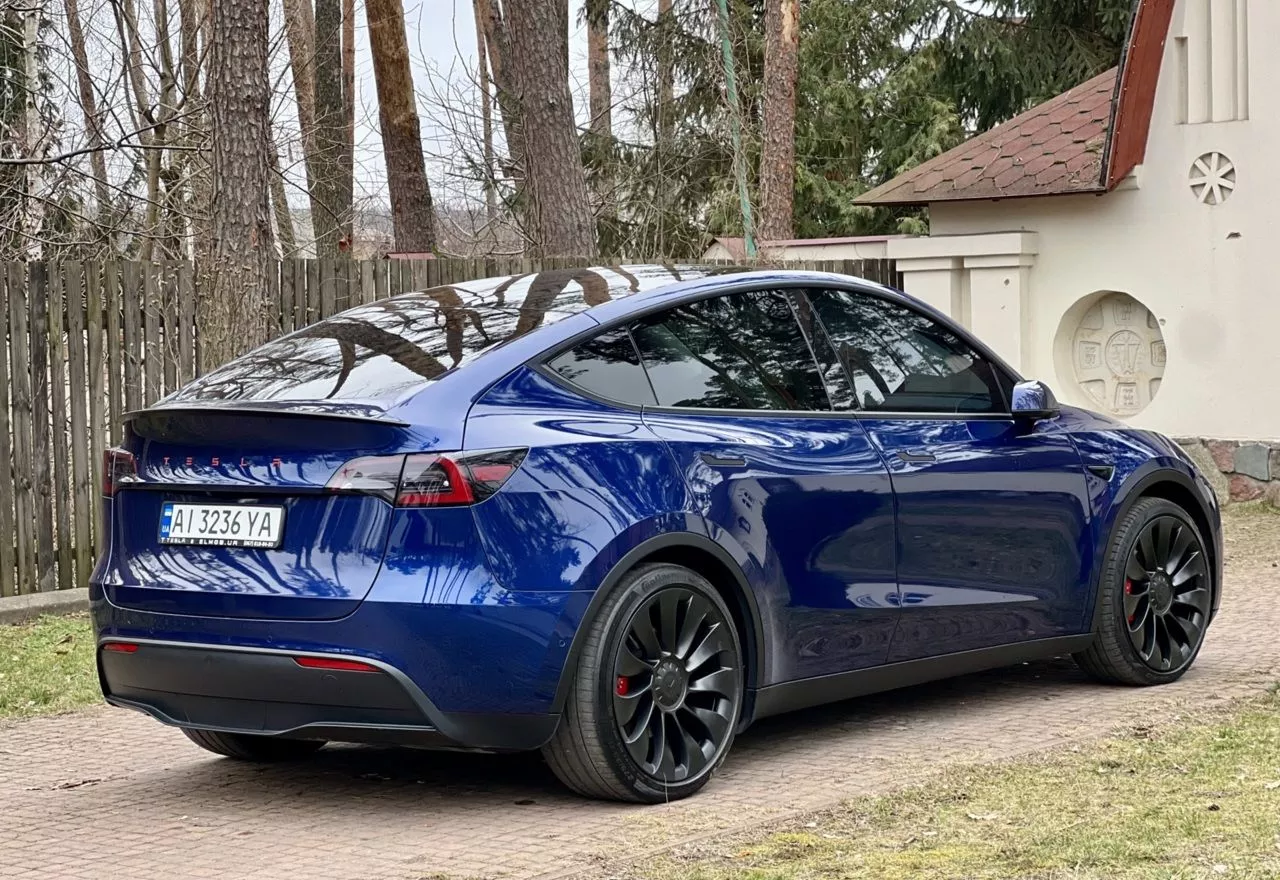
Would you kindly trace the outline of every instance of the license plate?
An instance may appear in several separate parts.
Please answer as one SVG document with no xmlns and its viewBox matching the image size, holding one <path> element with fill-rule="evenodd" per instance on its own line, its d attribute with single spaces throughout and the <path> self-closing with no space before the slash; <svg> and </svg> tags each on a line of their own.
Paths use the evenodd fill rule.
<svg viewBox="0 0 1280 880">
<path fill-rule="evenodd" d="M 285 508 L 279 506 L 194 504 L 167 502 L 163 506 L 160 522 L 160 542 L 164 544 L 176 544 L 262 548 L 274 548 L 280 545 Z"/>
</svg>

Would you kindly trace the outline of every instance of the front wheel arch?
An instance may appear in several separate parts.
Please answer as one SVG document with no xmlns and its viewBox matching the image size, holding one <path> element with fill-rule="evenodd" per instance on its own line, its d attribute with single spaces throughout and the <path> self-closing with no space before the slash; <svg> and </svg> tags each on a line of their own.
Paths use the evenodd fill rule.
<svg viewBox="0 0 1280 880">
<path fill-rule="evenodd" d="M 726 602 L 734 616 L 743 650 L 746 673 L 744 678 L 745 694 L 740 726 L 744 726 L 751 718 L 754 691 L 763 683 L 765 648 L 764 627 L 756 597 L 739 565 L 728 551 L 708 537 L 690 532 L 660 534 L 644 541 L 622 556 L 601 581 L 578 624 L 564 661 L 551 712 L 562 713 L 569 694 L 588 630 L 610 592 L 628 573 L 642 565 L 658 562 L 672 563 L 689 568 L 707 579 Z"/>
<path fill-rule="evenodd" d="M 1216 612 L 1221 595 L 1222 568 L 1221 549 L 1217 539 L 1219 529 L 1214 527 L 1214 521 L 1191 476 L 1180 470 L 1166 467 L 1152 470 L 1128 482 L 1121 490 L 1106 521 L 1106 530 L 1096 537 L 1096 551 L 1100 559 L 1109 544 L 1116 524 L 1143 498 L 1156 497 L 1169 501 L 1183 509 L 1194 522 L 1204 538 L 1211 561 L 1212 608 Z M 1091 593 L 1092 609 L 1089 632 L 1097 634 L 1100 622 L 1101 604 L 1099 600 L 1101 566 L 1096 564 Z"/>
</svg>

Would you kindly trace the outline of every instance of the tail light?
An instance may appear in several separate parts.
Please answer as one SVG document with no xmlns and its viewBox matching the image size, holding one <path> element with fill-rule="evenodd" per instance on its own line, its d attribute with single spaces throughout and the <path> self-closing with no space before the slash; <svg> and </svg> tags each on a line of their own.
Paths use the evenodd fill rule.
<svg viewBox="0 0 1280 880">
<path fill-rule="evenodd" d="M 498 491 L 519 467 L 525 456 L 527 449 L 510 449 L 451 453 L 429 453 L 389 456 L 363 457 L 348 462 L 333 475 L 326 485 L 327 492 L 366 494 L 380 497 L 397 507 L 411 508 L 470 505 L 484 500 Z"/>
<path fill-rule="evenodd" d="M 109 448 L 104 451 L 102 492 L 105 497 L 112 498 L 122 484 L 135 481 L 137 476 L 136 457 L 130 452 L 120 448 Z"/>
</svg>

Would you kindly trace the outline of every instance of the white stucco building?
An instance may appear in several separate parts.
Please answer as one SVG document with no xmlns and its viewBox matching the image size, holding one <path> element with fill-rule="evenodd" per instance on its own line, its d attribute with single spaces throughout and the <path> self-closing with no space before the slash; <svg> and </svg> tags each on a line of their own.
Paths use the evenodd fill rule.
<svg viewBox="0 0 1280 880">
<path fill-rule="evenodd" d="M 1280 3 L 1275 0 L 1141 0 L 1122 65 L 867 193 L 860 201 L 883 205 L 928 205 L 932 236 L 886 242 L 910 292 L 955 316 L 1005 355 L 1025 375 L 1047 381 L 1061 399 L 1115 414 L 1134 424 L 1180 436 L 1242 440 L 1233 463 L 1234 444 L 1210 446 L 1222 470 L 1269 481 L 1268 445 L 1251 441 L 1280 440 L 1280 395 L 1271 384 L 1280 374 L 1280 283 L 1270 261 L 1280 250 L 1274 224 L 1280 217 L 1280 55 L 1273 40 L 1280 34 Z"/>
</svg>

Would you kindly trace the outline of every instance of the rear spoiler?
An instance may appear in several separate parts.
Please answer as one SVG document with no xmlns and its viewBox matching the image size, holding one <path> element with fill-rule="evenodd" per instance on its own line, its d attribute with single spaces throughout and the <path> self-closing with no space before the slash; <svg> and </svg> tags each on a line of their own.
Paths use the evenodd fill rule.
<svg viewBox="0 0 1280 880">
<path fill-rule="evenodd" d="M 122 418 L 123 424 L 130 424 L 153 416 L 184 415 L 262 415 L 280 417 L 317 418 L 370 423 L 402 428 L 412 426 L 408 422 L 388 417 L 376 407 L 354 404 L 316 404 L 300 401 L 276 406 L 260 404 L 252 405 L 241 405 L 221 403 L 217 405 L 161 405 L 125 413 Z"/>
</svg>

